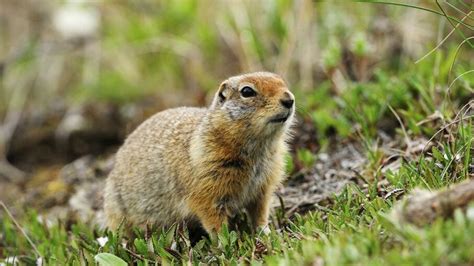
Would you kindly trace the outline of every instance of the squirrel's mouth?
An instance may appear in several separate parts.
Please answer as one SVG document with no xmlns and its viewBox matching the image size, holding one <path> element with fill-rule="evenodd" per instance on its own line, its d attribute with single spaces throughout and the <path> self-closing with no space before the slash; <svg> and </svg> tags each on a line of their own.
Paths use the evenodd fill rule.
<svg viewBox="0 0 474 266">
<path fill-rule="evenodd" d="M 283 123 L 287 121 L 290 115 L 290 113 L 285 113 L 287 114 L 278 115 L 273 117 L 268 121 L 271 123 Z"/>
</svg>

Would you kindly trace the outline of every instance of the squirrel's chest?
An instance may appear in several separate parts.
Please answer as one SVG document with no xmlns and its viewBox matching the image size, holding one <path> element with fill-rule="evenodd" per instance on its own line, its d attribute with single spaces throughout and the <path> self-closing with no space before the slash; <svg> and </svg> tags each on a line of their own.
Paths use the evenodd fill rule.
<svg viewBox="0 0 474 266">
<path fill-rule="evenodd" d="M 259 193 L 262 193 L 262 187 L 266 186 L 268 182 L 268 170 L 266 164 L 260 163 L 253 164 L 251 170 L 248 174 L 248 178 L 244 185 L 240 194 L 243 197 L 240 199 L 242 204 L 245 204 L 251 201 L 257 197 Z"/>
</svg>

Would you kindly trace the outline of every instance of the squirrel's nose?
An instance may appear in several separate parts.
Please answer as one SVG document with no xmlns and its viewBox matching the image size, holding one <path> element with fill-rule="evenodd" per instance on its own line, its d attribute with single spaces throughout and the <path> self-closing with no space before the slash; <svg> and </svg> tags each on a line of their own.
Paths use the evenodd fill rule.
<svg viewBox="0 0 474 266">
<path fill-rule="evenodd" d="M 280 102 L 283 106 L 289 109 L 293 107 L 294 101 L 293 99 L 281 99 Z"/>
</svg>

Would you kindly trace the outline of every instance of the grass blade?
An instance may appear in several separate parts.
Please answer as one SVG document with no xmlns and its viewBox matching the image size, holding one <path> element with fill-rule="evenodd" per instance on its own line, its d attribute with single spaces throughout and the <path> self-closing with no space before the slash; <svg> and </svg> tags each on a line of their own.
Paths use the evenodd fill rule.
<svg viewBox="0 0 474 266">
<path fill-rule="evenodd" d="M 110 253 L 98 253 L 94 258 L 97 263 L 101 266 L 127 266 L 127 264 L 125 261 L 118 257 Z"/>
</svg>

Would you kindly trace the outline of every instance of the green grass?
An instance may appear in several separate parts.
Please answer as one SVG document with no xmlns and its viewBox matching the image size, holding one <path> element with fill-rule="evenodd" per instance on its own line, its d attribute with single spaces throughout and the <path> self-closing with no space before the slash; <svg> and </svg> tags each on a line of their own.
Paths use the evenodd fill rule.
<svg viewBox="0 0 474 266">
<path fill-rule="evenodd" d="M 93 229 L 89 225 L 78 223 L 66 226 L 62 221 L 50 225 L 40 222 L 39 215 L 31 211 L 18 221 L 34 245 L 35 250 L 7 215 L 0 222 L 0 257 L 15 257 L 26 263 L 33 263 L 40 255 L 47 264 L 94 264 L 94 256 L 100 253 L 112 253 L 129 263 L 144 265 L 156 262 L 163 263 L 221 263 L 228 264 L 249 263 L 257 265 L 262 263 L 292 265 L 323 261 L 328 265 L 355 264 L 361 265 L 402 264 L 474 264 L 474 220 L 457 211 L 453 220 L 439 220 L 423 228 L 417 228 L 397 224 L 388 216 L 396 200 L 392 197 L 385 199 L 380 193 L 380 181 L 387 180 L 388 184 L 381 186 L 387 190 L 402 189 L 406 195 L 416 187 L 431 189 L 441 188 L 472 176 L 474 126 L 473 119 L 468 117 L 449 126 L 444 131 L 433 138 L 433 146 L 419 155 L 402 156 L 403 163 L 399 171 L 382 173 L 380 169 L 383 159 L 390 155 L 378 148 L 377 134 L 378 124 L 382 119 L 390 119 L 397 122 L 388 105 L 399 114 L 409 138 L 431 137 L 437 129 L 454 120 L 454 115 L 446 114 L 445 120 L 421 125 L 415 123 L 433 112 L 439 104 L 437 95 L 423 93 L 429 86 L 423 83 L 422 74 L 409 74 L 390 77 L 381 73 L 376 80 L 368 83 L 356 83 L 348 90 L 339 96 L 329 95 L 323 84 L 320 90 L 315 90 L 302 105 L 318 123 L 322 122 L 320 113 L 326 111 L 339 114 L 342 118 L 329 121 L 336 129 L 346 127 L 347 131 L 336 131 L 340 138 L 352 138 L 367 143 L 366 152 L 368 159 L 361 178 L 370 182 L 364 186 L 348 185 L 341 194 L 334 196 L 332 203 L 321 210 L 299 215 L 290 220 L 278 215 L 281 211 L 277 210 L 273 217 L 272 232 L 268 235 L 251 235 L 225 230 L 220 234 L 218 244 L 203 240 L 191 248 L 187 232 L 173 228 L 167 231 L 135 232 L 134 237 L 123 237 L 122 233 Z M 299 150 L 295 155 L 309 167 L 315 162 L 309 150 Z M 453 91 L 452 99 L 463 99 L 466 92 L 462 84 Z M 393 133 L 395 139 L 403 140 L 405 133 L 399 128 Z M 109 241 L 101 247 L 97 238 L 107 236 Z M 459 111 L 461 102 L 452 101 L 450 107 Z M 418 73 L 422 73 L 423 66 L 418 66 Z M 322 138 L 331 138 L 323 134 Z M 400 149 L 406 148 L 401 144 Z"/>
<path fill-rule="evenodd" d="M 474 206 L 469 207 L 469 216 L 457 210 L 453 219 L 438 220 L 422 228 L 400 224 L 389 214 L 399 199 L 394 196 L 386 198 L 383 192 L 399 189 L 406 195 L 416 187 L 432 190 L 446 187 L 473 176 L 474 122 L 463 106 L 473 99 L 474 74 L 461 76 L 448 92 L 447 87 L 456 77 L 472 69 L 472 51 L 464 50 L 455 60 L 459 43 L 455 39 L 416 65 L 409 56 L 390 57 L 379 63 L 369 50 L 369 39 L 363 32 L 367 23 L 365 13 L 373 14 L 375 9 L 367 3 L 355 5 L 351 12 L 331 12 L 334 7 L 327 3 L 318 3 L 316 20 L 311 21 L 319 25 L 316 33 L 325 76 L 308 88 L 308 82 L 296 78 L 292 88 L 296 95 L 299 115 L 315 123 L 320 152 L 331 150 L 333 142 L 360 142 L 367 160 L 360 174 L 360 182 L 349 185 L 339 194 L 333 196 L 329 204 L 303 215 L 297 214 L 289 219 L 278 209 L 273 212 L 270 235 L 251 235 L 223 229 L 216 244 L 204 239 L 192 248 L 187 232 L 176 228 L 143 232 L 136 230 L 132 237 L 124 235 L 122 231 L 112 232 L 79 222 L 58 221 L 51 224 L 42 222 L 41 215 L 29 209 L 15 220 L 0 209 L 0 259 L 15 258 L 26 264 L 34 264 L 39 257 L 48 265 L 60 264 L 86 265 L 94 264 L 96 254 L 109 253 L 127 262 L 140 265 L 200 263 L 293 265 L 323 262 L 327 265 L 474 265 Z M 207 90 L 215 87 L 217 76 L 237 71 L 227 64 L 229 60 L 237 60 L 238 69 L 248 69 L 247 60 L 253 57 L 255 65 L 270 68 L 276 62 L 285 62 L 278 56 L 285 54 L 291 28 L 285 20 L 292 1 L 279 1 L 260 16 L 252 16 L 252 12 L 259 12 L 264 9 L 245 9 L 251 18 L 248 25 L 238 26 L 230 13 L 208 15 L 206 10 L 194 1 L 185 1 L 180 4 L 172 3 L 161 9 L 147 2 L 142 6 L 137 1 L 105 6 L 110 16 L 104 16 L 102 69 L 95 84 L 71 82 L 70 97 L 80 96 L 81 101 L 128 102 L 157 92 L 161 96 L 192 83 Z M 231 35 L 246 29 L 246 46 L 238 42 L 227 48 L 218 41 L 219 30 L 194 21 L 207 21 L 215 16 Z M 376 62 L 376 67 L 366 71 L 370 78 L 364 79 L 356 74 L 350 78 L 342 61 L 344 47 L 352 54 L 355 62 Z M 303 147 L 293 154 L 307 170 L 319 157 Z M 408 141 L 432 139 L 432 145 L 412 153 L 405 153 Z M 383 164 L 395 153 L 403 163 L 397 171 L 382 171 Z M 343 90 L 330 80 L 335 70 L 344 71 L 346 86 Z M 379 131 L 384 131 L 397 145 L 398 152 L 388 151 Z M 287 74 L 294 77 L 303 76 L 304 63 L 295 59 L 295 71 Z M 216 54 L 229 54 L 229 48 L 240 51 L 239 58 L 216 58 Z M 148 13 L 122 15 L 123 10 L 147 9 Z M 402 12 L 394 7 L 386 11 L 392 19 Z M 344 14 L 358 22 L 348 26 L 344 18 L 336 14 Z M 102 247 L 98 241 L 101 236 L 109 240 Z M 298 170 L 292 163 L 287 168 L 290 173 Z M 185 81 L 184 76 L 197 79 Z M 351 38 L 352 29 L 358 33 Z M 332 15 L 318 16 L 326 12 Z M 72 75 L 71 81 L 79 78 Z"/>
</svg>

